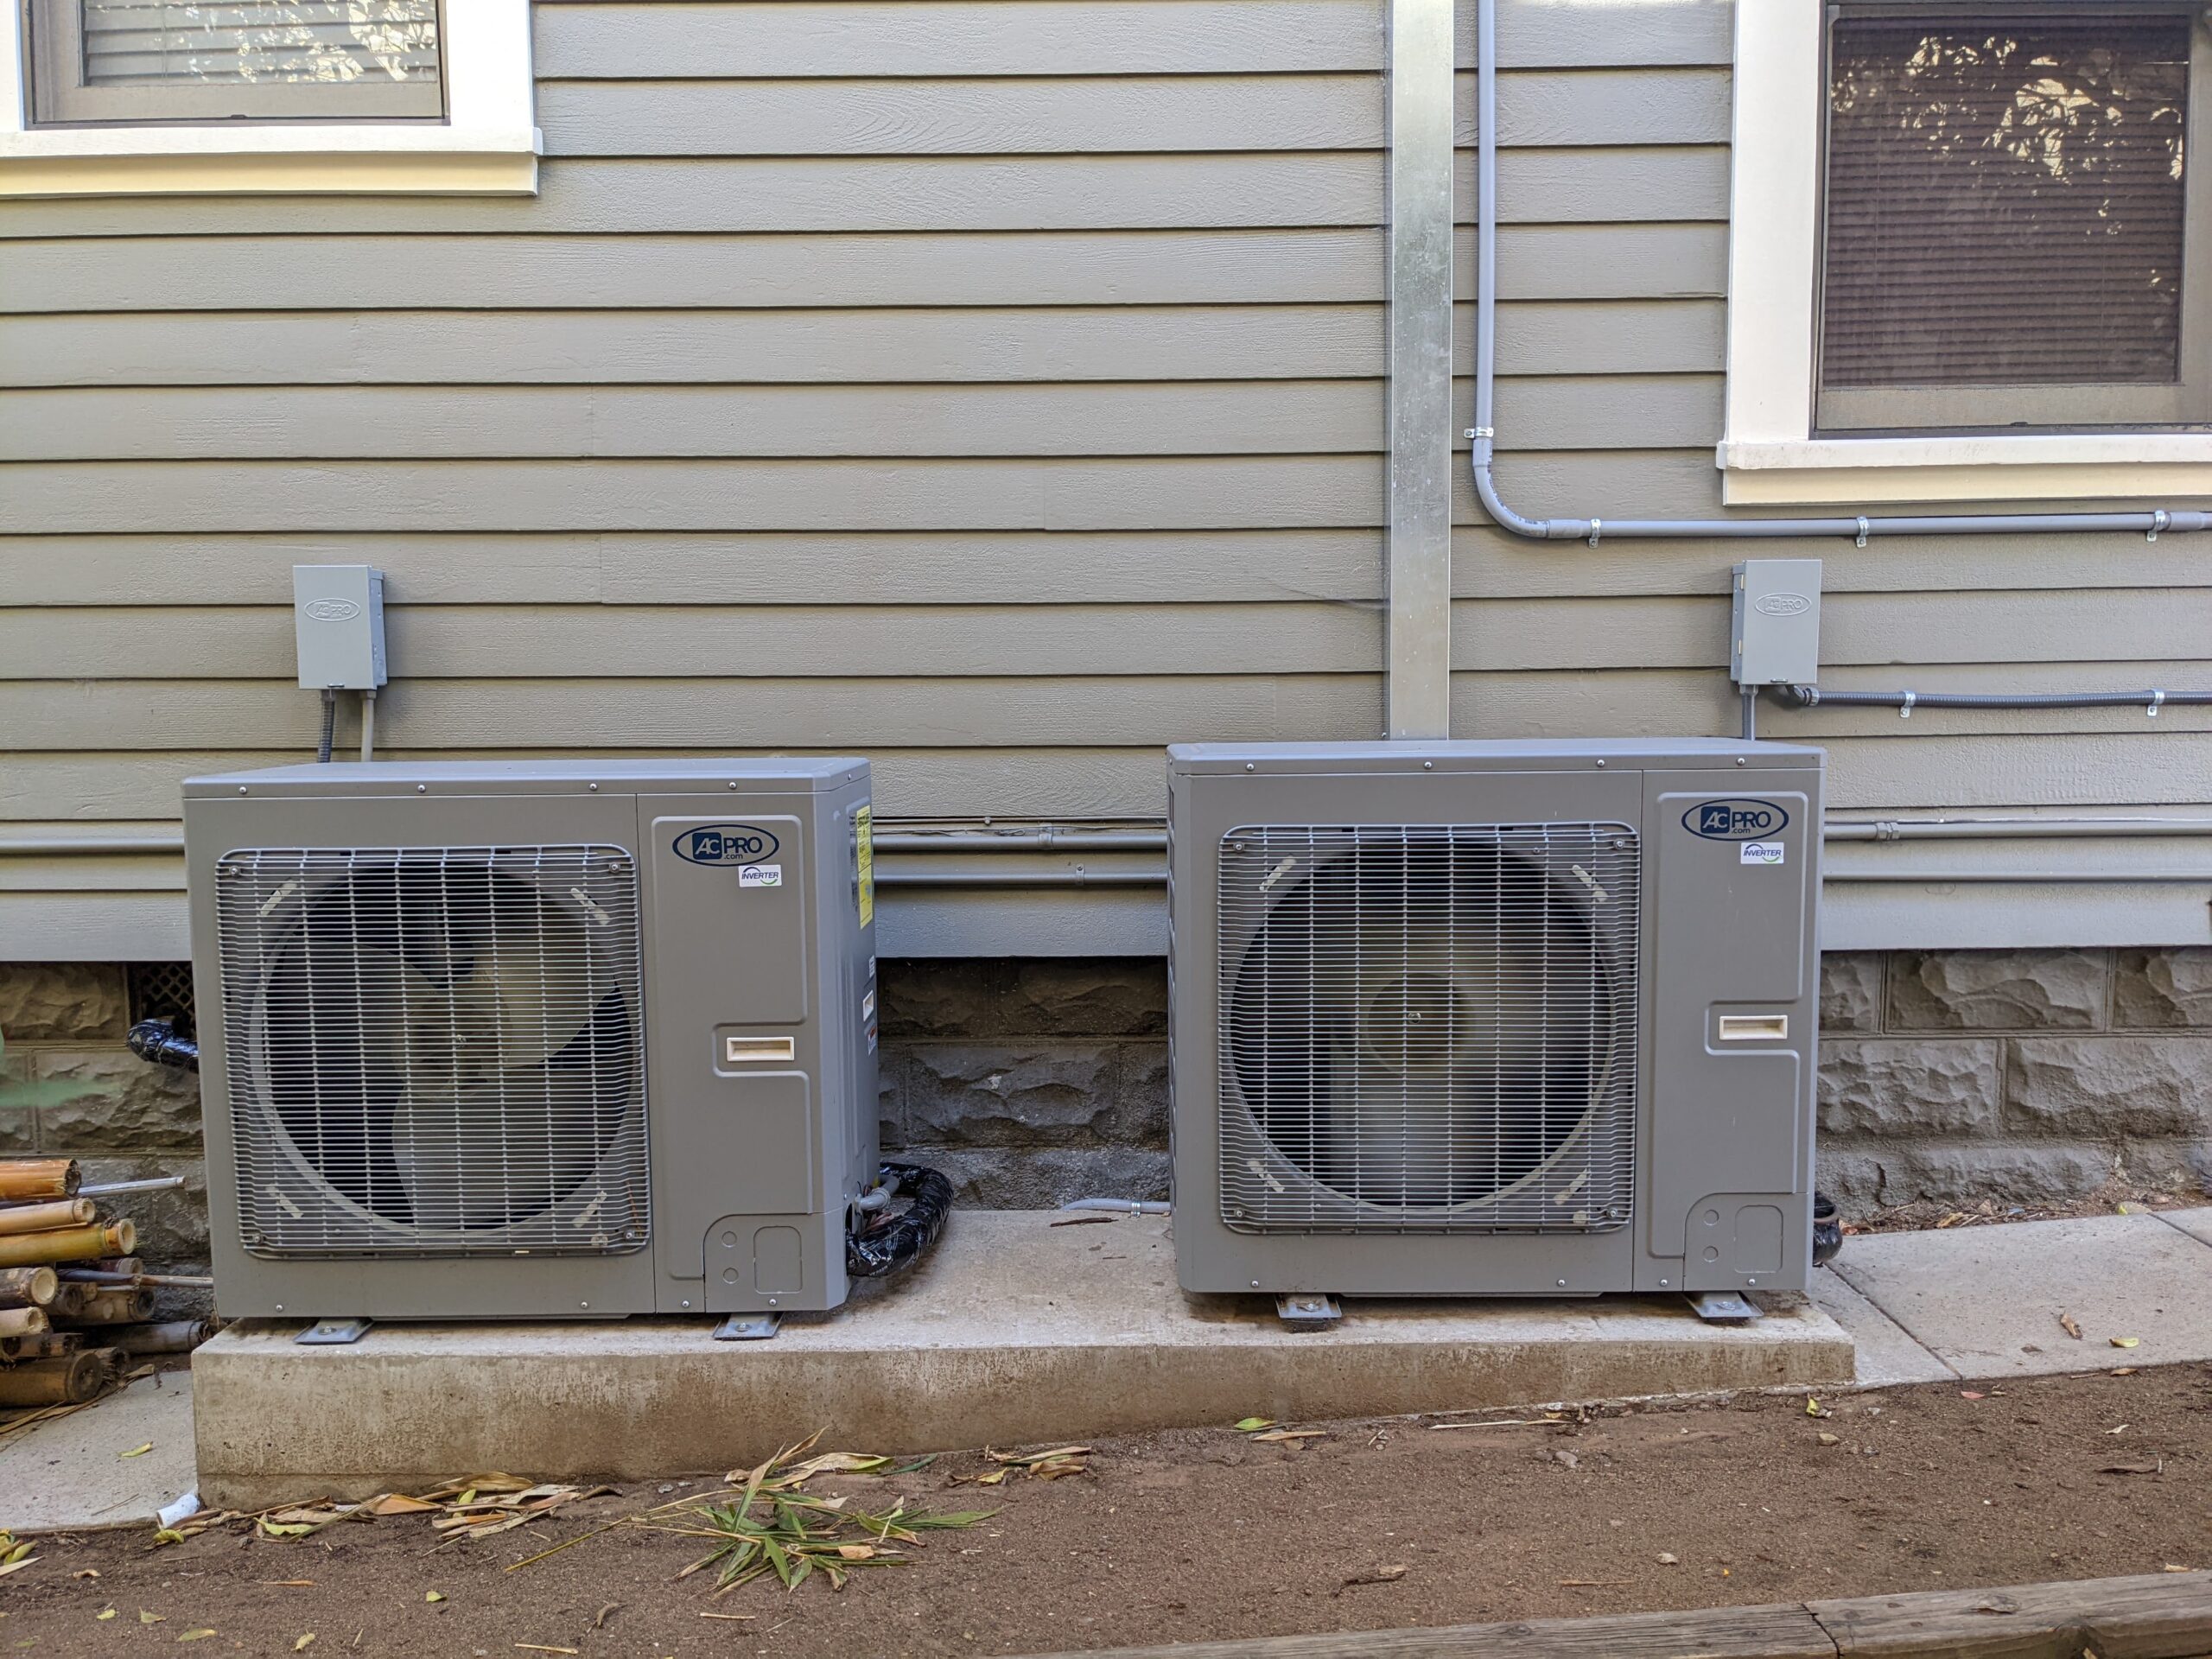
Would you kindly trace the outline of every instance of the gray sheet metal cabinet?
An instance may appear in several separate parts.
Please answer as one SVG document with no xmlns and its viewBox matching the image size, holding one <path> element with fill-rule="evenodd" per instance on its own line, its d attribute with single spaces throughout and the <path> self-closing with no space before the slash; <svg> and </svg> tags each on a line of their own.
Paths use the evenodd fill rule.
<svg viewBox="0 0 2212 1659">
<path fill-rule="evenodd" d="M 1173 1118 L 1178 1274 L 1191 1291 L 1497 1295 L 1803 1288 L 1809 1273 L 1822 753 L 1808 747 L 1695 739 L 1609 741 L 1184 746 L 1170 750 Z"/>
<path fill-rule="evenodd" d="M 875 995 L 868 764 L 829 759 L 584 763 L 448 763 L 302 766 L 189 780 L 184 792 L 217 1299 L 226 1315 L 493 1318 L 799 1311 L 836 1306 L 848 1292 L 843 1249 L 852 1206 L 878 1170 Z"/>
</svg>

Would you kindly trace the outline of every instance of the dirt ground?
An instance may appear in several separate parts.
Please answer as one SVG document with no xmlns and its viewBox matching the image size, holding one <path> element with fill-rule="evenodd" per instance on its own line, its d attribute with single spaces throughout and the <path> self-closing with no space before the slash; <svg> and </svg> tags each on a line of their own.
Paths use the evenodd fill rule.
<svg viewBox="0 0 2212 1659">
<path fill-rule="evenodd" d="M 1445 1418 L 1329 1424 L 1322 1439 L 1263 1444 L 1224 1427 L 1098 1442 L 1084 1474 L 982 1489 L 963 1480 L 992 1466 L 971 1452 L 890 1478 L 819 1476 L 809 1490 L 882 1510 L 894 1493 L 929 1509 L 998 1510 L 973 1529 L 931 1535 L 909 1565 L 861 1573 L 843 1592 L 760 1581 L 716 1599 L 708 1574 L 672 1582 L 698 1543 L 625 1524 L 510 1573 L 508 1565 L 677 1496 L 645 1484 L 503 1536 L 442 1548 L 420 1516 L 340 1523 L 310 1539 L 270 1540 L 222 1530 L 157 1549 L 146 1532 L 46 1538 L 35 1565 L 0 1581 L 0 1655 L 89 1656 L 162 1652 L 287 1654 L 312 1632 L 308 1652 L 514 1659 L 517 1655 L 1009 1655 L 1229 1637 L 1602 1613 L 2136 1573 L 2212 1563 L 2212 1366 L 1965 1386 L 1937 1385 L 1821 1400 L 1815 1417 L 1802 1395 L 1599 1409 L 1585 1422 L 1440 1429 Z"/>
<path fill-rule="evenodd" d="M 1986 1200 L 1961 1206 L 1930 1199 L 1870 1211 L 1844 1210 L 1845 1235 L 1927 1230 L 2134 1213 L 2200 1206 L 2212 1201 L 2212 1188 L 2200 1189 L 2193 1185 L 2156 1187 L 2115 1178 L 2080 1198 L 2035 1205 L 2002 1204 Z"/>
</svg>

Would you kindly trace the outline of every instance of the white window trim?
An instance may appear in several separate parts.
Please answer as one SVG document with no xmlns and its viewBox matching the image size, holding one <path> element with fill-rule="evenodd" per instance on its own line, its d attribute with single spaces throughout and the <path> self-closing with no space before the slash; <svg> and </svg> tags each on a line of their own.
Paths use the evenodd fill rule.
<svg viewBox="0 0 2212 1659">
<path fill-rule="evenodd" d="M 1727 505 L 1765 505 L 2177 498 L 2212 494 L 2212 434 L 2158 432 L 1816 439 L 1811 435 L 1823 79 L 1824 0 L 1753 0 L 1736 6 L 1726 427 L 1717 455 Z"/>
<path fill-rule="evenodd" d="M 236 122 L 213 125 L 38 128 L 29 125 L 29 85 L 21 0 L 0 0 L 9 14 L 0 22 L 0 197 L 191 194 L 535 194 L 541 138 L 535 126 L 529 0 L 461 0 L 445 9 L 444 69 L 448 118 L 444 124 Z"/>
</svg>

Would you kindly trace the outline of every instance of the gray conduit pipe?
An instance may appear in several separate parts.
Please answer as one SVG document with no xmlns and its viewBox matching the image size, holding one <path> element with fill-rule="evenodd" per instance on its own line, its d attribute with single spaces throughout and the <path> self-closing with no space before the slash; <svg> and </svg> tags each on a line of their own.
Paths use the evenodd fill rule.
<svg viewBox="0 0 2212 1659">
<path fill-rule="evenodd" d="M 1478 179 L 1476 381 L 1474 427 L 1468 432 L 1474 487 L 1485 511 L 1500 527 L 1525 538 L 1585 541 L 1594 547 L 1603 537 L 1679 539 L 1847 537 L 1861 544 L 1876 535 L 2010 534 L 2048 532 L 2131 531 L 2153 537 L 2164 531 L 2200 532 L 2212 527 L 2212 512 L 2160 509 L 2133 512 L 1910 516 L 1693 519 L 1529 518 L 1503 502 L 1492 474 L 1495 429 L 1494 409 L 1497 194 L 1496 0 L 1478 0 L 1477 175 Z"/>
<path fill-rule="evenodd" d="M 1783 700 L 1807 709 L 1825 705 L 1895 708 L 1908 713 L 1916 707 L 2009 709 L 2117 707 L 2141 708 L 2154 718 L 2161 706 L 2212 706 L 2212 691 L 2159 690 L 2032 693 L 1954 693 L 1877 690 L 1825 690 L 1812 685 L 1791 684 L 1774 689 Z"/>
</svg>

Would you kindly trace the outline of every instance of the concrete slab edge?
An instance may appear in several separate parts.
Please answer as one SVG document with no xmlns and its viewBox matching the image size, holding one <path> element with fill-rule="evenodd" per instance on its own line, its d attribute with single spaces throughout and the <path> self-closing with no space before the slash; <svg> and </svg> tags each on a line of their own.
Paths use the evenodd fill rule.
<svg viewBox="0 0 2212 1659">
<path fill-rule="evenodd" d="M 2008 1659 L 2077 1659 L 2083 1651 L 2177 1656 L 2212 1653 L 2212 1573 L 2198 1572 L 1713 1609 L 1385 1631 L 1339 1632 L 1030 1656 L 1033 1659 L 1584 1659 L 1600 1653 L 1614 1659 L 1657 1659 L 1693 1653 L 1709 1659 L 1929 1659 L 2002 1654 Z"/>
</svg>

